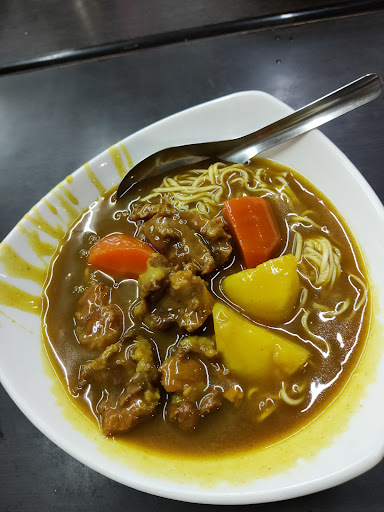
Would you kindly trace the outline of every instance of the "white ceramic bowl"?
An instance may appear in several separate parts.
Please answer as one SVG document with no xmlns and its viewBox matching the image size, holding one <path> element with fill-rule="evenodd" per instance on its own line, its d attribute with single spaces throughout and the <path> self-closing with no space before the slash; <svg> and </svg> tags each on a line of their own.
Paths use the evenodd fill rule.
<svg viewBox="0 0 384 512">
<path fill-rule="evenodd" d="M 380 461 L 384 453 L 384 414 L 382 403 L 384 388 L 384 361 L 380 350 L 383 338 L 379 315 L 384 305 L 384 208 L 371 188 L 353 165 L 325 136 L 316 131 L 269 151 L 264 155 L 290 166 L 309 179 L 327 195 L 348 222 L 364 253 L 374 290 L 375 325 L 361 363 L 342 394 L 318 419 L 294 436 L 265 450 L 212 460 L 181 460 L 176 457 L 163 457 L 104 439 L 68 399 L 49 366 L 42 346 L 40 331 L 39 299 L 47 266 L 62 229 L 66 230 L 80 212 L 99 196 L 99 191 L 116 185 L 127 168 L 148 155 L 162 148 L 185 143 L 223 139 L 240 136 L 255 130 L 291 112 L 290 108 L 271 96 L 257 91 L 249 91 L 220 98 L 169 117 L 134 134 L 95 158 L 50 192 L 11 232 L 0 247 L 0 332 L 0 375 L 2 383 L 11 397 L 33 424 L 55 443 L 78 460 L 110 478 L 145 492 L 176 499 L 203 503 L 230 504 L 256 503 L 290 498 L 326 489 L 361 474 Z M 46 256 L 39 259 L 34 251 L 37 235 L 52 246 L 46 249 Z M 15 256 L 10 247 L 20 256 Z"/>
</svg>

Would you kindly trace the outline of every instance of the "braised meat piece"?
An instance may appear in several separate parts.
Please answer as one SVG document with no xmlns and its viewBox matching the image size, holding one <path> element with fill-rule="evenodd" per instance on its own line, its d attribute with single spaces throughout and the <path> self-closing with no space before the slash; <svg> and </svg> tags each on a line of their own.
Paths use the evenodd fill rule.
<svg viewBox="0 0 384 512">
<path fill-rule="evenodd" d="M 204 337 L 191 336 L 182 340 L 175 354 L 171 357 L 165 360 L 159 369 L 162 377 L 161 382 L 165 390 L 171 394 L 167 408 L 167 418 L 178 423 L 183 430 L 191 430 L 195 428 L 200 418 L 204 416 L 213 410 L 220 408 L 225 400 L 232 402 L 235 406 L 239 405 L 243 395 L 242 389 L 238 383 L 231 379 L 228 372 L 220 362 L 220 355 L 217 351 L 214 343 L 210 338 Z"/>
<path fill-rule="evenodd" d="M 97 411 L 100 415 L 102 429 L 104 434 L 108 436 L 127 432 L 144 419 L 152 416 L 160 398 L 160 392 L 158 387 L 159 373 L 154 363 L 151 345 L 145 338 L 133 334 L 110 346 L 98 358 L 83 365 L 80 370 L 80 375 L 77 390 L 82 390 L 90 385 L 97 404 Z"/>
<path fill-rule="evenodd" d="M 116 305 L 111 302 L 111 288 L 101 283 L 97 283 L 86 290 L 80 298 L 75 316 L 76 324 L 76 333 L 80 342 L 92 349 L 96 349 L 103 350 L 109 345 L 116 342 L 122 334 L 124 317 L 121 309 Z"/>
<path fill-rule="evenodd" d="M 131 220 L 142 221 L 139 230 L 138 237 L 151 244 L 156 251 L 166 256 L 169 262 L 180 269 L 184 269 L 185 265 L 190 264 L 194 265 L 200 274 L 207 274 L 211 272 L 218 266 L 222 265 L 229 257 L 232 251 L 229 234 L 225 231 L 223 221 L 220 217 L 212 220 L 206 219 L 196 212 L 184 211 L 178 211 L 167 202 L 165 201 L 155 205 L 149 204 L 138 207 L 130 216 Z"/>
<path fill-rule="evenodd" d="M 214 259 L 216 266 L 220 266 L 227 261 L 232 252 L 231 237 L 229 233 L 224 228 L 224 221 L 222 216 L 209 220 L 205 218 L 196 212 L 189 212 L 180 212 L 180 216 L 190 227 L 192 229 L 202 237 L 207 245 Z"/>
<path fill-rule="evenodd" d="M 150 219 L 157 214 L 166 215 L 171 215 L 174 211 L 174 207 L 166 199 L 162 199 L 160 203 L 153 204 L 151 203 L 146 203 L 142 204 L 140 203 L 136 203 L 132 212 L 130 216 L 130 219 L 136 222 L 139 221 L 145 221 Z"/>
<path fill-rule="evenodd" d="M 192 403 L 185 400 L 179 399 L 178 395 L 172 395 L 167 407 L 167 419 L 172 421 L 177 422 L 182 429 L 187 431 L 194 430 L 196 427 L 200 418 L 198 410 L 195 404 Z"/>
<path fill-rule="evenodd" d="M 166 329 L 175 323 L 191 333 L 201 326 L 212 312 L 214 301 L 204 280 L 200 277 L 195 275 L 192 270 L 176 270 L 165 257 L 159 254 L 155 254 L 147 261 L 147 270 L 138 277 L 140 303 L 135 309 L 135 315 L 143 318 L 144 323 L 152 329 Z"/>
</svg>

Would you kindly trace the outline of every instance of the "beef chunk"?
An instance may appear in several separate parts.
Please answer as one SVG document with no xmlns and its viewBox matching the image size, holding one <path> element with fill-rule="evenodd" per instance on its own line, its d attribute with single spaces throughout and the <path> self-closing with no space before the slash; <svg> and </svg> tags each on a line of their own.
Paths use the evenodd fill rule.
<svg viewBox="0 0 384 512">
<path fill-rule="evenodd" d="M 174 211 L 173 207 L 167 200 L 163 200 L 162 202 L 154 204 L 148 203 L 142 204 L 136 203 L 134 211 L 130 214 L 130 219 L 136 222 L 139 221 L 145 221 L 150 219 L 154 216 L 158 214 L 165 215 L 172 215 Z"/>
<path fill-rule="evenodd" d="M 177 422 L 183 430 L 194 430 L 198 424 L 199 418 L 199 414 L 197 409 L 195 405 L 187 401 L 181 399 L 177 400 L 178 396 L 173 396 L 170 403 L 167 408 L 167 419 Z"/>
<path fill-rule="evenodd" d="M 186 386 L 192 386 L 205 381 L 206 377 L 205 369 L 202 363 L 197 359 L 186 357 L 171 357 L 165 360 L 161 368 L 162 376 L 162 383 L 167 392 L 182 392 Z"/>
<path fill-rule="evenodd" d="M 177 210 L 164 200 L 162 203 L 154 205 L 148 204 L 137 208 L 130 218 L 136 221 L 142 221 L 139 231 L 139 238 L 151 244 L 156 251 L 165 256 L 171 264 L 182 269 L 188 264 L 193 264 L 202 275 L 212 272 L 218 265 L 222 265 L 229 257 L 232 251 L 230 236 L 224 229 L 224 224 L 221 218 L 210 220 L 206 219 L 196 212 L 185 211 L 181 212 Z"/>
<path fill-rule="evenodd" d="M 215 267 L 223 265 L 228 259 L 232 252 L 231 237 L 224 228 L 224 221 L 222 217 L 217 217 L 211 220 L 208 220 L 196 212 L 189 212 L 180 212 L 180 216 L 196 233 L 202 237 L 209 249 L 215 261 Z M 202 272 L 202 274 L 207 273 L 208 272 Z"/>
<path fill-rule="evenodd" d="M 162 377 L 161 382 L 165 390 L 171 394 L 167 408 L 167 419 L 177 422 L 183 430 L 192 430 L 197 426 L 199 419 L 213 410 L 220 408 L 225 400 L 238 405 L 242 398 L 243 392 L 239 384 L 230 378 L 229 373 L 221 363 L 220 356 L 215 347 L 214 343 L 210 338 L 191 336 L 181 341 L 175 355 L 165 360 L 159 369 Z"/>
<path fill-rule="evenodd" d="M 123 314 L 120 308 L 111 302 L 111 288 L 101 283 L 97 283 L 86 290 L 81 297 L 78 303 L 78 308 L 75 314 L 76 326 L 76 333 L 80 342 L 92 349 L 97 349 L 102 350 L 119 339 L 123 330 Z"/>
<path fill-rule="evenodd" d="M 131 335 L 110 346 L 96 359 L 85 364 L 81 368 L 77 390 L 82 390 L 89 385 L 98 404 L 97 411 L 100 415 L 102 429 L 104 434 L 108 436 L 127 432 L 144 419 L 152 416 L 160 398 L 160 393 L 157 385 L 159 376 L 158 371 L 154 363 L 152 349 L 150 344 L 144 337 Z"/>
<path fill-rule="evenodd" d="M 210 392 L 203 396 L 199 404 L 199 412 L 203 416 L 209 412 L 213 409 L 218 409 L 222 405 L 223 399 L 223 393 L 221 388 L 215 387 Z"/>
<path fill-rule="evenodd" d="M 175 270 L 165 257 L 159 254 L 155 254 L 147 261 L 147 270 L 139 276 L 139 293 L 140 303 L 135 309 L 135 315 L 142 317 L 144 322 L 152 329 L 166 329 L 175 323 L 191 333 L 203 324 L 212 311 L 214 301 L 204 280 L 200 277 L 195 275 L 192 270 Z"/>
</svg>

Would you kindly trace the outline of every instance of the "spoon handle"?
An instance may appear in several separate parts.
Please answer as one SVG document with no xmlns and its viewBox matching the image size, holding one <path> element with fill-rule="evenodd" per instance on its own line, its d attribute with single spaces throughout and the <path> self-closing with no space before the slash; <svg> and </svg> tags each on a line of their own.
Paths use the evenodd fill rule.
<svg viewBox="0 0 384 512">
<path fill-rule="evenodd" d="M 288 116 L 255 132 L 235 140 L 235 147 L 217 156 L 221 159 L 238 163 L 243 163 L 261 152 L 295 137 L 315 128 L 371 101 L 379 96 L 383 85 L 381 78 L 376 74 L 368 74 L 329 94 L 307 105 Z"/>
</svg>

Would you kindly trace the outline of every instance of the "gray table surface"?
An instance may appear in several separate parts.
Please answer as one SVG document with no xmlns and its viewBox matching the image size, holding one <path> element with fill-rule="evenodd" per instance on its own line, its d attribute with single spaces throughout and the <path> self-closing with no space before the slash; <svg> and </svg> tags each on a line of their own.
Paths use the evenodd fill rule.
<svg viewBox="0 0 384 512">
<path fill-rule="evenodd" d="M 115 58 L 0 78 L 0 241 L 32 205 L 69 173 L 110 145 L 146 125 L 187 107 L 236 91 L 255 89 L 266 91 L 296 108 L 368 72 L 376 72 L 384 76 L 384 31 L 384 12 L 302 25 L 214 38 L 139 52 Z M 86 508 L 95 512 L 133 510 L 210 510 L 211 506 L 187 505 L 143 494 L 111 481 L 80 464 L 46 439 L 21 413 L 1 388 L 0 398 L 0 511 L 15 512 L 52 511 L 76 511 Z M 384 200 L 384 182 L 382 175 L 384 156 L 384 96 L 372 103 L 326 126 L 322 130 L 347 155 L 369 181 L 380 198 Z M 281 503 L 246 507 L 250 510 L 279 511 L 384 511 L 383 462 L 366 474 L 338 487 L 310 496 Z"/>
<path fill-rule="evenodd" d="M 120 0 L 24 0 L 1 0 L 0 5 L 0 68 L 24 60 L 44 58 L 49 54 L 54 57 L 62 52 L 71 52 L 86 48 L 122 41 L 147 41 L 155 36 L 173 33 L 179 31 L 186 31 L 185 37 L 192 29 L 242 20 L 333 6 L 343 6 L 347 8 L 351 4 L 361 4 L 361 10 L 367 4 L 373 3 L 368 0 L 256 0 L 142 0 L 138 1 Z"/>
</svg>

